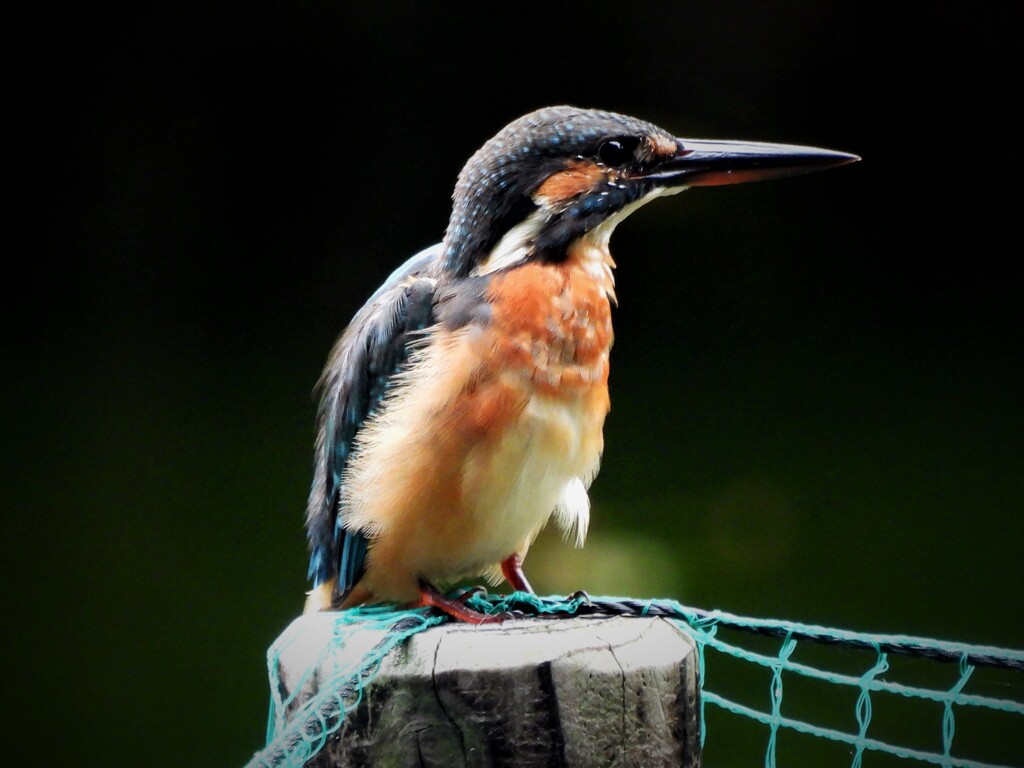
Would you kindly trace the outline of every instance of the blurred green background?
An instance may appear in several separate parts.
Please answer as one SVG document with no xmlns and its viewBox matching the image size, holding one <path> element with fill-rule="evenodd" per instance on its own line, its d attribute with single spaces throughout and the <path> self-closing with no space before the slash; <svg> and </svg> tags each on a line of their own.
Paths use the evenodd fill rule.
<svg viewBox="0 0 1024 768">
<path fill-rule="evenodd" d="M 265 648 L 301 609 L 306 562 L 302 517 L 311 469 L 314 406 L 310 393 L 334 339 L 360 304 L 400 261 L 443 235 L 455 175 L 470 153 L 509 120 L 542 104 L 569 103 L 633 113 L 685 136 L 813 144 L 862 154 L 858 166 L 769 183 L 696 191 L 652 205 L 623 224 L 614 238 L 619 294 L 604 468 L 594 486 L 591 544 L 578 554 L 549 536 L 529 556 L 528 571 L 541 591 L 674 597 L 692 605 L 845 627 L 1022 647 L 1024 436 L 1019 196 L 1001 187 L 1015 178 L 1021 141 L 1005 112 L 1020 95 L 1013 48 L 999 43 L 1005 21 L 979 7 L 957 14 L 928 4 L 806 2 L 781 3 L 452 5 L 288 3 L 55 10 L 20 41 L 8 114 L 32 139 L 7 151 L 31 168 L 11 210 L 23 222 L 42 213 L 42 224 L 17 229 L 6 285 L 16 320 L 5 342 L 5 582 L 10 689 L 32 726 L 4 725 L 17 765 L 239 766 L 262 745 L 266 711 Z M 712 735 L 709 747 L 755 736 L 752 764 L 759 764 L 764 732 L 739 725 Z M 799 742 L 782 741 L 780 765 L 810 765 Z M 1020 697 L 1021 682 L 1003 681 L 985 692 Z M 840 710 L 854 728 L 852 700 Z"/>
</svg>

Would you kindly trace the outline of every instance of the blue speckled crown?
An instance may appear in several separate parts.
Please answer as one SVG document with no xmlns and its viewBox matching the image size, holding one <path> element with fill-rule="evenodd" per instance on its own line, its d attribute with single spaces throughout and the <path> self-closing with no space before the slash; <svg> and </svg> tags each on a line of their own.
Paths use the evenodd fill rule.
<svg viewBox="0 0 1024 768">
<path fill-rule="evenodd" d="M 671 134 L 648 122 L 617 113 L 584 109 L 570 106 L 554 106 L 531 112 L 513 121 L 487 142 L 471 157 L 461 172 L 453 195 L 453 209 L 444 240 L 445 269 L 461 275 L 468 274 L 475 263 L 482 259 L 510 228 L 524 219 L 535 207 L 530 194 L 557 167 L 569 158 L 594 156 L 602 142 L 609 138 L 623 136 L 661 136 L 673 141 Z"/>
</svg>

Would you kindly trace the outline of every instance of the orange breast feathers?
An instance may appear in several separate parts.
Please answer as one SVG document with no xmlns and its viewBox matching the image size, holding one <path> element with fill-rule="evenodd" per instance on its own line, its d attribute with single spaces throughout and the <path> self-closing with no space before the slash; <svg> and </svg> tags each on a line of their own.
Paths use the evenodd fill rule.
<svg viewBox="0 0 1024 768">
<path fill-rule="evenodd" d="M 510 372 L 514 370 L 530 381 L 538 392 L 555 397 L 574 397 L 583 391 L 607 386 L 608 354 L 613 338 L 609 300 L 615 298 L 610 259 L 601 258 L 597 248 L 578 246 L 567 262 L 557 265 L 530 263 L 498 275 L 492 280 L 488 293 L 493 312 L 492 329 L 497 346 L 494 357 L 495 366 Z"/>
<path fill-rule="evenodd" d="M 418 577 L 440 585 L 461 578 L 500 578 L 500 562 L 514 552 L 524 557 L 535 536 L 552 515 L 581 544 L 590 514 L 585 491 L 597 470 L 603 445 L 602 428 L 609 406 L 607 386 L 609 349 L 613 340 L 609 301 L 614 298 L 610 259 L 604 249 L 580 244 L 565 262 L 557 264 L 528 263 L 494 275 L 485 294 L 491 308 L 489 323 L 450 330 L 435 326 L 382 406 L 359 434 L 343 482 L 348 527 L 367 533 L 369 546 L 365 575 L 348 602 L 416 599 Z"/>
</svg>

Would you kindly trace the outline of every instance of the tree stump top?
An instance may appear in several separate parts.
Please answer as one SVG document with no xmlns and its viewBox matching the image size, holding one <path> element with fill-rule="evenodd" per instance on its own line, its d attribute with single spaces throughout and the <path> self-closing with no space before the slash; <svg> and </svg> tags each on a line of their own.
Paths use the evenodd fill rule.
<svg viewBox="0 0 1024 768">
<path fill-rule="evenodd" d="M 700 764 L 697 653 L 692 639 L 663 618 L 611 618 L 533 619 L 478 626 L 449 623 L 423 631 L 385 657 L 357 707 L 312 762 L 311 766 L 538 766 L 694 766 Z M 328 613 L 301 617 L 281 636 L 292 638 L 280 651 L 279 683 L 288 696 L 312 664 L 318 663 L 317 673 L 307 677 L 293 707 L 331 682 L 331 671 L 352 664 L 385 637 L 382 629 L 353 629 L 345 645 L 321 654 L 335 635 L 335 619 Z"/>
</svg>

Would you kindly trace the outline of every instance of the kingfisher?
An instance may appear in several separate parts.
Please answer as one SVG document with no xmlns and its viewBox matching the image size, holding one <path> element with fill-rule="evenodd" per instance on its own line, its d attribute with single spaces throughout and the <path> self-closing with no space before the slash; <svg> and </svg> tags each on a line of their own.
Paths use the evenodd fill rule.
<svg viewBox="0 0 1024 768">
<path fill-rule="evenodd" d="M 857 161 L 856 155 L 807 146 L 680 138 L 644 120 L 606 111 L 555 105 L 526 114 L 503 128 L 470 158 L 458 177 L 444 240 L 418 253 L 395 270 L 354 317 L 333 348 L 320 381 L 313 481 L 305 517 L 311 557 L 306 613 L 380 602 L 436 607 L 456 619 L 476 623 L 500 621 L 502 616 L 485 616 L 442 591 L 446 585 L 482 576 L 495 585 L 503 578 L 517 591 L 533 592 L 521 566 L 533 541 L 551 518 L 580 547 L 586 538 L 590 514 L 588 489 L 599 468 L 608 400 L 609 353 L 613 339 L 611 308 L 616 301 L 609 239 L 619 222 L 651 200 L 693 187 L 730 184 L 804 173 Z"/>
</svg>

